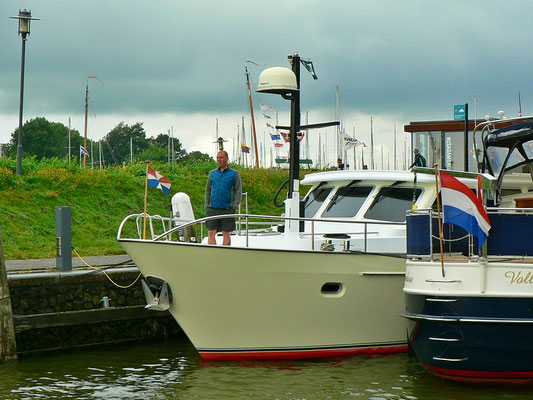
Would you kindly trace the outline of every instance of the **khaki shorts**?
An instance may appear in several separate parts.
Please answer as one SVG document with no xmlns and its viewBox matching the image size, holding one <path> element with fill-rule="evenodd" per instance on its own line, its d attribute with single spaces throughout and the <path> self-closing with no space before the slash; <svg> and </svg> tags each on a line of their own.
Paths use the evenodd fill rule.
<svg viewBox="0 0 533 400">
<path fill-rule="evenodd" d="M 235 218 L 221 218 L 207 221 L 206 224 L 208 230 L 217 230 L 217 232 L 223 231 L 228 232 L 234 231 L 236 229 Z M 216 216 L 220 215 L 231 214 L 235 214 L 235 208 L 219 209 L 215 208 L 207 207 L 206 212 L 206 217 Z"/>
</svg>

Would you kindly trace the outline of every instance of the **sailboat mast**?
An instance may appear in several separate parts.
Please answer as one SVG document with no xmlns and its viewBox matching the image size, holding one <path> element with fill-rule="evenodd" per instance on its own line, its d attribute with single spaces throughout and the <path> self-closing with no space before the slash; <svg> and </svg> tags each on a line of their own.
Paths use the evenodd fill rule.
<svg viewBox="0 0 533 400">
<path fill-rule="evenodd" d="M 69 165 L 71 162 L 71 119 L 69 118 L 68 136 L 68 155 Z"/>
<path fill-rule="evenodd" d="M 340 135 L 341 130 L 340 123 L 337 127 L 336 142 L 336 147 L 337 159 L 342 158 L 341 152 L 340 139 L 341 133 Z M 339 88 L 337 85 L 336 90 L 336 113 L 335 117 L 338 122 L 340 119 L 340 107 L 339 92 Z"/>
<path fill-rule="evenodd" d="M 255 122 L 253 107 L 251 88 L 248 69 L 247 68 L 246 63 L 245 65 L 245 72 L 246 78 L 249 97 L 251 116 L 253 135 L 254 146 L 255 154 L 255 160 L 256 168 L 259 168 L 259 161 L 257 143 L 256 133 Z"/>
<path fill-rule="evenodd" d="M 84 148 L 87 149 L 87 132 L 88 112 L 88 78 L 87 76 L 86 83 L 85 103 L 85 119 L 84 138 Z M 85 152 L 84 154 L 84 167 L 86 166 L 87 158 L 87 156 Z"/>
<path fill-rule="evenodd" d="M 371 157 L 371 169 L 373 170 L 375 169 L 374 158 L 374 146 L 373 127 L 373 119 L 371 116 L 370 121 L 371 127 L 370 131 L 371 149 L 370 147 Z"/>
<path fill-rule="evenodd" d="M 305 134 L 305 158 L 308 159 L 310 158 L 309 153 L 309 131 L 306 131 Z M 307 109 L 306 114 L 306 125 L 310 124 L 309 123 L 309 112 Z M 308 166 L 309 168 L 309 163 Z"/>
<path fill-rule="evenodd" d="M 242 116 L 242 126 L 241 124 L 242 129 L 242 133 L 241 137 L 244 145 L 246 146 L 246 142 L 245 125 L 244 116 Z M 244 167 L 246 168 L 248 165 L 247 158 L 247 153 L 244 153 L 243 156 Z"/>
<path fill-rule="evenodd" d="M 394 169 L 397 170 L 398 168 L 398 166 L 396 162 L 397 157 L 396 152 L 396 124 L 394 124 Z"/>
</svg>

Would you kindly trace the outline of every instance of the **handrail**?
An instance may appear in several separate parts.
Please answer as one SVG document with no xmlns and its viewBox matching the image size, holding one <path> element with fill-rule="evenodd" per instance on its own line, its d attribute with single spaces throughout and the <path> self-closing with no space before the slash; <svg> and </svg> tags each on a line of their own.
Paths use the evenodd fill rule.
<svg viewBox="0 0 533 400">
<path fill-rule="evenodd" d="M 364 234 L 364 249 L 367 250 L 367 236 L 377 232 L 368 232 L 367 225 L 375 225 L 405 226 L 405 222 L 373 221 L 361 221 L 330 219 L 320 219 L 304 217 L 292 217 L 252 214 L 226 214 L 201 218 L 191 221 L 185 222 L 151 239 L 151 241 L 157 241 L 165 237 L 170 237 L 172 233 L 180 230 L 192 225 L 201 224 L 205 223 L 206 221 L 224 218 L 241 218 L 245 219 L 246 229 L 246 247 L 248 247 L 249 225 L 255 224 L 249 219 L 263 219 L 275 221 L 287 221 L 285 220 L 311 222 L 311 236 L 312 250 L 314 250 L 314 241 L 315 235 L 320 235 L 328 233 L 339 233 L 337 232 L 315 232 L 315 223 L 334 223 L 364 225 L 364 232 L 354 232 L 354 234 Z M 117 240 L 122 239 L 122 231 L 125 224 L 128 220 L 135 217 L 144 216 L 144 214 L 132 214 L 124 219 L 120 225 L 117 234 Z M 309 233 L 302 232 L 300 235 L 309 235 Z M 266 221 L 257 221 L 263 223 Z"/>
<path fill-rule="evenodd" d="M 366 226 L 367 224 L 374 225 L 391 225 L 404 226 L 405 222 L 395 222 L 383 221 L 383 222 L 343 220 L 333 219 L 321 219 L 302 217 L 271 216 L 269 215 L 244 214 L 224 214 L 226 215 L 211 216 L 202 218 L 182 224 L 152 239 L 155 241 L 165 236 L 185 227 L 210 220 L 225 218 L 244 218 L 248 221 L 251 218 L 275 220 L 283 220 L 317 222 L 343 223 L 350 224 L 362 224 Z"/>
</svg>

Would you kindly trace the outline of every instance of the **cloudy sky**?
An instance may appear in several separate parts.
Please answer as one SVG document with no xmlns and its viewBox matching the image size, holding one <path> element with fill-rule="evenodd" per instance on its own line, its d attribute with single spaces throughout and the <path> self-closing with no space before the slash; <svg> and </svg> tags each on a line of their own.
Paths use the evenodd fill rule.
<svg viewBox="0 0 533 400">
<path fill-rule="evenodd" d="M 0 2 L 2 56 L 0 64 L 0 143 L 8 142 L 18 123 L 21 39 L 17 34 L 17 21 L 8 18 L 18 14 L 19 8 L 30 9 L 35 18 L 27 45 L 24 114 L 25 121 L 39 116 L 68 125 L 69 117 L 73 127 L 83 133 L 84 94 L 87 75 L 95 75 L 102 83 L 90 78 L 89 138 L 99 139 L 120 122 L 143 122 L 149 137 L 172 129 L 188 151 L 199 150 L 212 153 L 217 117 L 219 121 L 219 135 L 233 141 L 243 115 L 249 127 L 249 113 L 244 74 L 245 61 L 251 60 L 259 65 L 249 64 L 252 82 L 256 87 L 260 71 L 271 66 L 288 66 L 287 55 L 295 51 L 313 60 L 320 80 L 314 81 L 303 69 L 301 102 L 302 112 L 308 111 L 310 123 L 335 119 L 335 90 L 339 86 L 340 114 L 347 132 L 368 143 L 372 116 L 376 142 L 388 155 L 392 150 L 392 133 L 396 124 L 400 148 L 404 139 L 403 126 L 411 121 L 453 119 L 453 105 L 469 102 L 472 118 L 476 108 L 478 117 L 504 110 L 508 116 L 517 114 L 520 89 L 523 114 L 533 114 L 533 84 L 529 76 L 533 63 L 531 48 L 533 4 L 530 0 L 441 0 L 353 0 L 185 1 L 93 0 L 89 1 L 28 0 Z M 266 103 L 279 111 L 280 123 L 288 123 L 289 103 L 276 96 L 254 94 L 259 141 L 264 142 L 266 127 L 258 103 Z M 316 158 L 318 136 L 333 149 L 333 130 L 310 133 L 311 157 Z M 266 152 L 272 147 L 267 135 L 265 140 Z"/>
</svg>

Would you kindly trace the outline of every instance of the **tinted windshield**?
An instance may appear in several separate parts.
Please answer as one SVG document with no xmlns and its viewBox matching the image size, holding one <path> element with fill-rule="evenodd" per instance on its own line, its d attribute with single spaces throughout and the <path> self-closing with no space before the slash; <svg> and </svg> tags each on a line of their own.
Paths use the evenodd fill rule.
<svg viewBox="0 0 533 400">
<path fill-rule="evenodd" d="M 412 208 L 413 196 L 413 188 L 383 187 L 380 190 L 369 210 L 365 214 L 365 218 L 385 221 L 398 222 L 406 221 L 406 211 Z M 417 189 L 415 199 L 417 199 L 421 193 L 421 189 Z"/>
<path fill-rule="evenodd" d="M 317 188 L 311 192 L 305 201 L 304 208 L 304 217 L 308 217 L 310 218 L 314 217 L 319 208 L 320 208 L 331 191 L 332 189 L 331 187 L 327 188 L 321 187 L 322 188 Z"/>
<path fill-rule="evenodd" d="M 357 213 L 373 188 L 372 186 L 354 186 L 350 187 L 341 187 L 332 198 L 326 209 L 322 214 L 322 217 L 354 217 Z"/>
</svg>

